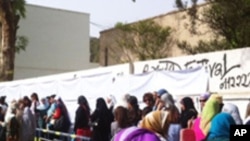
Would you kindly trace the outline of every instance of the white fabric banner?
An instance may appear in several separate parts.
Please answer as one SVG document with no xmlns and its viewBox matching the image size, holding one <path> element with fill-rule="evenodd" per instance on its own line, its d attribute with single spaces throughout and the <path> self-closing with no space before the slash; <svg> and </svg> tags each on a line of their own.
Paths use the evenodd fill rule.
<svg viewBox="0 0 250 141">
<path fill-rule="evenodd" d="M 149 73 L 141 75 L 137 75 L 131 76 L 130 85 L 131 85 L 129 93 L 133 95 L 135 95 L 141 99 L 142 99 L 142 97 L 145 92 L 149 92 L 158 91 L 158 90 L 163 88 L 173 95 L 185 95 L 200 94 L 206 92 L 208 83 L 208 74 L 205 70 L 204 68 L 198 68 L 196 69 L 175 72 L 171 71 L 156 71 Z"/>
<path fill-rule="evenodd" d="M 84 95 L 87 99 L 90 105 L 92 112 L 95 108 L 97 98 L 101 97 L 105 99 L 111 94 L 115 96 L 118 101 L 123 96 L 127 93 L 136 96 L 140 102 L 142 97 L 145 92 L 152 92 L 164 88 L 174 95 L 179 95 L 200 94 L 206 92 L 208 83 L 208 74 L 205 70 L 205 68 L 196 68 L 196 69 L 181 71 L 172 72 L 170 71 L 155 71 L 137 75 L 115 75 L 115 76 L 111 73 L 106 73 L 87 76 L 78 77 L 65 80 L 60 80 L 48 81 L 44 82 L 34 81 L 34 83 L 28 83 L 2 86 L 0 88 L 1 93 L 7 96 L 7 103 L 14 99 L 18 100 L 24 96 L 29 96 L 30 98 L 31 93 L 36 92 L 40 98 L 55 94 L 61 97 L 65 103 L 68 109 L 72 122 L 74 119 L 76 110 L 78 105 L 77 103 L 77 99 L 79 95 Z"/>
</svg>

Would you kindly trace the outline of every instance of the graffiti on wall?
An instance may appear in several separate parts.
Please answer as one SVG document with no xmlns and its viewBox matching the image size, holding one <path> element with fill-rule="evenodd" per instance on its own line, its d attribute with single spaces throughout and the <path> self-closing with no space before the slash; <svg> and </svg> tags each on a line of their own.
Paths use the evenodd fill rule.
<svg viewBox="0 0 250 141">
<path fill-rule="evenodd" d="M 229 61 L 234 58 L 229 58 L 227 53 L 223 53 L 217 60 L 211 59 L 209 57 L 205 57 L 197 59 L 191 59 L 181 63 L 170 60 L 160 60 L 155 64 L 146 63 L 144 64 L 141 72 L 143 73 L 156 70 L 162 70 L 175 71 L 189 69 L 199 66 L 204 66 L 209 73 L 210 77 L 210 79 L 214 79 L 215 78 L 219 80 L 220 84 L 219 89 L 222 90 L 226 90 L 238 87 L 250 87 L 250 71 L 248 72 L 241 73 L 239 74 L 231 73 L 232 71 L 236 71 L 241 68 L 241 63 L 237 63 L 233 64 Z"/>
</svg>

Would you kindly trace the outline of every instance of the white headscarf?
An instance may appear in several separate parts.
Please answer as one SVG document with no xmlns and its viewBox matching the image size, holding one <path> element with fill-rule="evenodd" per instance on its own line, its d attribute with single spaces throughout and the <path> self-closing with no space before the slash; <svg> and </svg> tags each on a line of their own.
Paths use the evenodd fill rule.
<svg viewBox="0 0 250 141">
<path fill-rule="evenodd" d="M 9 122 L 11 118 L 15 116 L 15 111 L 16 111 L 18 107 L 16 106 L 18 106 L 16 101 L 12 101 L 10 105 L 7 110 L 4 121 L 6 122 L 4 123 L 8 123 Z"/>
<path fill-rule="evenodd" d="M 49 107 L 49 103 L 47 98 L 42 98 L 40 104 L 37 108 L 39 110 L 44 110 L 48 108 Z M 42 102 L 44 99 L 44 103 Z"/>
<path fill-rule="evenodd" d="M 129 94 L 126 94 L 122 96 L 120 100 L 117 100 L 119 101 L 115 104 L 114 109 L 115 111 L 116 107 L 121 106 L 126 107 L 124 108 L 128 108 L 128 106 L 127 101 L 130 96 Z"/>
<path fill-rule="evenodd" d="M 228 113 L 232 116 L 235 121 L 235 122 L 237 125 L 241 125 L 243 123 L 239 113 L 238 107 L 235 105 L 231 103 L 228 103 L 224 104 L 224 105 L 222 109 L 222 112 Z"/>
</svg>

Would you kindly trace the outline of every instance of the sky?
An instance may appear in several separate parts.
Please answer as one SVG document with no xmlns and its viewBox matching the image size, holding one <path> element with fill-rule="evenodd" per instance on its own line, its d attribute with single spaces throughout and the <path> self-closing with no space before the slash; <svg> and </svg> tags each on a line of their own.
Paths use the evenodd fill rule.
<svg viewBox="0 0 250 141">
<path fill-rule="evenodd" d="M 167 13 L 176 9 L 175 7 L 174 0 L 137 0 L 137 2 L 132 2 L 132 0 L 26 0 L 27 3 L 37 5 L 74 11 L 88 13 L 90 16 L 90 36 L 99 37 L 99 32 L 108 29 L 112 28 L 118 22 L 128 23 L 148 18 Z"/>
<path fill-rule="evenodd" d="M 134 2 L 131 0 L 26 0 L 27 3 L 30 4 L 43 6 L 74 11 L 88 13 L 90 16 L 90 36 L 95 37 L 99 37 L 99 32 L 108 29 L 112 28 L 118 22 L 128 23 L 156 16 L 161 14 L 165 14 L 178 9 L 175 6 L 175 0 L 137 0 Z M 199 0 L 202 1 L 204 0 Z"/>
</svg>

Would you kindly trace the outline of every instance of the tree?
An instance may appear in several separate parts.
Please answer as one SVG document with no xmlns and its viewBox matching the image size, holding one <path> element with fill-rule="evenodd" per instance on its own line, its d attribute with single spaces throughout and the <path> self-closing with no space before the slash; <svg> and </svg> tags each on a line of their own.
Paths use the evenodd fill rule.
<svg viewBox="0 0 250 141">
<path fill-rule="evenodd" d="M 115 27 L 118 31 L 118 33 L 116 36 L 116 44 L 117 42 L 119 48 L 122 50 L 123 54 L 126 54 L 127 58 L 122 58 L 122 56 L 117 56 L 117 58 L 124 59 L 120 62 L 133 62 L 135 59 L 140 60 L 145 60 L 163 58 L 168 56 L 172 45 L 173 44 L 173 40 L 171 36 L 172 31 L 170 27 L 163 27 L 151 20 L 143 20 L 145 21 L 140 21 L 137 23 L 129 24 L 117 23 Z"/>
<path fill-rule="evenodd" d="M 209 6 L 206 7 L 202 13 L 197 13 L 197 8 L 198 8 L 196 4 L 197 0 L 192 0 L 193 2 L 192 7 L 187 9 L 190 17 L 192 26 L 190 27 L 195 27 L 196 25 L 195 21 L 199 21 L 203 23 L 209 25 L 207 26 L 213 30 L 211 30 L 215 36 L 209 41 L 199 41 L 198 46 L 191 46 L 188 42 L 184 41 L 179 42 L 179 47 L 192 54 L 195 53 L 206 52 L 220 50 L 240 48 L 246 47 L 250 45 L 250 16 L 249 18 L 250 10 L 250 0 L 206 0 Z M 186 8 L 181 5 L 184 5 L 181 0 L 176 0 L 176 4 L 178 4 L 180 9 Z M 202 19 L 196 14 L 201 14 Z"/>
<path fill-rule="evenodd" d="M 95 63 L 99 62 L 99 49 L 100 51 L 99 39 L 94 37 L 91 37 L 90 40 L 90 62 L 95 62 Z"/>
<path fill-rule="evenodd" d="M 22 17 L 25 17 L 25 0 L 0 0 L 0 14 L 1 32 L 1 36 L 0 57 L 0 81 L 4 81 L 13 80 L 14 72 L 14 62 L 15 58 L 16 46 L 18 43 L 16 45 L 16 38 L 17 40 L 16 34 L 17 32 L 19 19 Z M 24 42 L 25 42 L 26 38 L 24 38 L 19 41 Z"/>
</svg>

